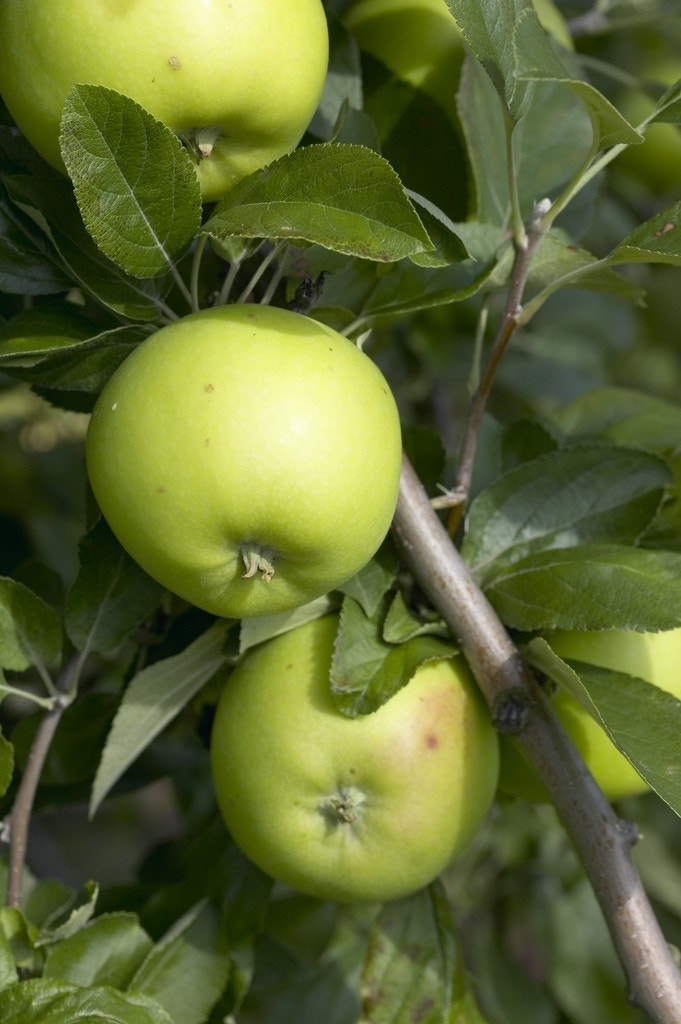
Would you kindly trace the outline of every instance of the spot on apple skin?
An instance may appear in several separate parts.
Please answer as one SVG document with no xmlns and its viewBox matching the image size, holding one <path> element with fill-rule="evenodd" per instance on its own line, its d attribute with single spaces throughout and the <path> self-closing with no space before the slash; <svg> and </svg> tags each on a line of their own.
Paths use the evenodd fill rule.
<svg viewBox="0 0 681 1024">
<path fill-rule="evenodd" d="M 428 732 L 425 737 L 425 744 L 427 748 L 432 749 L 436 749 L 439 745 L 439 739 L 436 733 L 432 732 Z"/>
<path fill-rule="evenodd" d="M 182 67 L 182 61 L 176 56 L 170 56 L 168 59 L 168 63 L 169 67 L 173 70 L 180 70 Z"/>
</svg>

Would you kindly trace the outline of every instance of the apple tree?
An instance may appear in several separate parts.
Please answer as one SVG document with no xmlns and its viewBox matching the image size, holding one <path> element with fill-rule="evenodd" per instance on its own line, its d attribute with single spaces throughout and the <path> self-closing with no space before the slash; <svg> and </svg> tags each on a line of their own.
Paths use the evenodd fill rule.
<svg viewBox="0 0 681 1024">
<path fill-rule="evenodd" d="M 407 1024 L 677 1024 L 681 1019 L 681 353 L 678 328 L 681 249 L 681 0 L 328 0 L 136 5 L 143 14 L 80 1 L 0 0 L 0 808 L 4 904 L 0 909 L 0 1020 L 25 1024 L 104 1020 L 125 1024 Z M 289 556 L 297 597 L 277 604 Z M 219 606 L 204 597 L 233 585 L 241 603 Z M 210 380 L 201 346 L 207 329 L 211 347 Z M 189 338 L 181 361 L 167 338 Z"/>
</svg>

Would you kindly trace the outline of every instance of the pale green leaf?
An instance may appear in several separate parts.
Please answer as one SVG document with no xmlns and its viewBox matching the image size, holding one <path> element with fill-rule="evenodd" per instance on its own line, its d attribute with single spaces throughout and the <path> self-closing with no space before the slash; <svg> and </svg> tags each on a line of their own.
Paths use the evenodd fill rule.
<svg viewBox="0 0 681 1024">
<path fill-rule="evenodd" d="M 103 986 L 83 988 L 50 979 L 33 978 L 0 992 L 0 1019 L 5 1024 L 98 1024 L 174 1024 L 166 1012 L 155 1002 L 143 996 L 130 993 L 122 993 L 110 987 Z"/>
<path fill-rule="evenodd" d="M 175 1024 L 203 1024 L 209 1017 L 211 1010 L 224 991 L 230 973 L 230 963 L 224 949 L 224 940 L 217 912 L 209 903 L 202 903 L 188 911 L 149 952 L 130 983 L 130 989 L 151 997 L 164 1007 Z"/>
<path fill-rule="evenodd" d="M 142 961 L 153 945 L 152 940 L 140 925 L 135 914 L 120 912 L 103 915 L 92 920 L 79 930 L 48 948 L 43 976 L 85 987 L 107 985 L 120 989 L 125 989 Z"/>
</svg>

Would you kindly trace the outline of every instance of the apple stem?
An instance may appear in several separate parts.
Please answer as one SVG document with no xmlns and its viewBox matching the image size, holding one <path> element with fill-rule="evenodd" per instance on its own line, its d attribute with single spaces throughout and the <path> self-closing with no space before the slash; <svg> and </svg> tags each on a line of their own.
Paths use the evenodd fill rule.
<svg viewBox="0 0 681 1024">
<path fill-rule="evenodd" d="M 249 544 L 241 547 L 241 553 L 246 570 L 242 578 L 247 579 L 253 579 L 260 571 L 262 580 L 269 581 L 273 578 L 275 571 L 273 563 L 274 559 L 274 553 L 269 549 L 256 545 Z"/>
<path fill-rule="evenodd" d="M 218 127 L 203 127 L 201 128 L 194 128 L 184 132 L 182 137 L 191 150 L 199 160 L 209 158 L 216 143 L 222 135 L 222 130 Z"/>
</svg>

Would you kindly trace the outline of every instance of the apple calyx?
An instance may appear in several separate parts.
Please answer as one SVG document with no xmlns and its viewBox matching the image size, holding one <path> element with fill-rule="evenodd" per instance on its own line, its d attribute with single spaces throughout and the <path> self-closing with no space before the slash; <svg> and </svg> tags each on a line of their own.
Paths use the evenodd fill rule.
<svg viewBox="0 0 681 1024">
<path fill-rule="evenodd" d="M 354 825 L 361 816 L 361 809 L 366 800 L 366 795 L 355 786 L 340 786 L 337 792 L 331 795 L 319 805 L 319 812 L 331 830 L 341 826 Z"/>
<path fill-rule="evenodd" d="M 191 128 L 182 133 L 182 137 L 190 150 L 199 161 L 210 156 L 215 145 L 222 135 L 222 129 L 216 126 L 210 127 Z"/>
<path fill-rule="evenodd" d="M 259 571 L 262 580 L 269 581 L 273 578 L 275 572 L 274 563 L 275 552 L 270 548 L 248 542 L 240 547 L 240 551 L 246 570 L 242 577 L 244 579 L 253 579 Z"/>
</svg>

